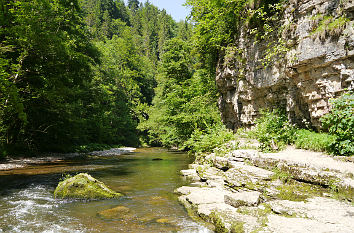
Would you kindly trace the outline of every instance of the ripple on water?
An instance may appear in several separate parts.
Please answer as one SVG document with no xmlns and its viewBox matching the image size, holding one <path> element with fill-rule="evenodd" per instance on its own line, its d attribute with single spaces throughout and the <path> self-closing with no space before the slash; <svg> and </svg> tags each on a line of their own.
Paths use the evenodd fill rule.
<svg viewBox="0 0 354 233">
<path fill-rule="evenodd" d="M 13 195 L 1 198 L 0 199 L 0 232 L 77 232 L 85 232 L 86 230 L 77 220 L 67 216 L 64 210 L 59 207 L 66 202 L 62 201 L 58 201 L 53 198 L 51 193 L 46 186 L 34 185 L 22 190 L 13 190 Z"/>
<path fill-rule="evenodd" d="M 28 172 L 20 171 L 0 175 L 0 187 L 5 184 L 5 192 L 0 192 L 0 233 L 7 232 L 53 232 L 57 233 L 66 232 L 88 232 L 151 233 L 160 232 L 205 233 L 211 232 L 206 228 L 193 221 L 179 203 L 173 193 L 174 189 L 184 184 L 179 175 L 179 171 L 186 168 L 189 162 L 188 155 L 177 153 L 168 153 L 163 150 L 149 149 L 148 152 L 116 157 L 110 157 L 88 158 L 83 161 L 68 162 L 59 166 L 49 165 L 40 165 Z M 89 172 L 115 190 L 125 193 L 125 197 L 118 200 L 105 200 L 84 202 L 80 201 L 57 200 L 53 199 L 53 188 L 57 185 L 59 174 L 66 171 L 75 172 Z M 116 208 L 118 206 L 124 206 L 129 209 L 129 216 L 108 218 L 103 217 L 98 214 L 103 211 Z M 152 158 L 162 158 L 162 161 L 152 161 Z"/>
</svg>

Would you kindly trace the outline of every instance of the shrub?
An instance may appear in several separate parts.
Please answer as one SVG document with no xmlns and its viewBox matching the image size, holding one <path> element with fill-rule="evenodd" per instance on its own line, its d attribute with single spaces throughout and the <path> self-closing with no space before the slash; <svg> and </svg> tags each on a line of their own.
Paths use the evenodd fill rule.
<svg viewBox="0 0 354 233">
<path fill-rule="evenodd" d="M 188 149 L 192 153 L 197 153 L 195 154 L 206 152 L 211 152 L 217 147 L 219 147 L 231 140 L 234 139 L 234 135 L 232 131 L 227 129 L 224 125 L 220 124 L 209 127 L 204 131 L 203 131 L 196 129 L 191 136 L 189 140 L 184 143 L 184 149 Z"/>
<path fill-rule="evenodd" d="M 277 109 L 272 111 L 267 110 L 261 111 L 261 117 L 256 120 L 256 128 L 255 126 L 256 137 L 261 144 L 261 150 L 266 152 L 270 152 L 278 150 L 283 148 L 284 146 L 293 142 L 296 128 L 288 122 L 285 112 Z"/>
<path fill-rule="evenodd" d="M 320 119 L 323 125 L 323 127 L 329 131 L 329 133 L 336 136 L 336 138 L 334 142 L 330 144 L 330 148 L 334 154 L 339 155 L 354 155 L 354 92 L 347 92 L 340 97 L 336 99 L 331 100 L 331 111 Z"/>
<path fill-rule="evenodd" d="M 330 145 L 336 140 L 336 136 L 330 135 L 326 133 L 317 133 L 309 130 L 303 129 L 301 129 L 296 131 L 295 136 L 295 141 L 294 143 L 296 148 L 306 149 L 316 151 L 330 152 Z"/>
</svg>

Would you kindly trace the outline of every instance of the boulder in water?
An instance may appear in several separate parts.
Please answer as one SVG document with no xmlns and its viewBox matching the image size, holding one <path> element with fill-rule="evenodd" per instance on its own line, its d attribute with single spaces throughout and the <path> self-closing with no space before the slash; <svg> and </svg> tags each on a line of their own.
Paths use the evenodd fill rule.
<svg viewBox="0 0 354 233">
<path fill-rule="evenodd" d="M 117 198 L 122 196 L 122 194 L 115 192 L 110 189 L 103 183 L 94 178 L 86 173 L 81 173 L 73 177 L 68 178 L 60 182 L 54 192 L 54 198 L 63 198 L 86 199 L 110 199 Z"/>
</svg>

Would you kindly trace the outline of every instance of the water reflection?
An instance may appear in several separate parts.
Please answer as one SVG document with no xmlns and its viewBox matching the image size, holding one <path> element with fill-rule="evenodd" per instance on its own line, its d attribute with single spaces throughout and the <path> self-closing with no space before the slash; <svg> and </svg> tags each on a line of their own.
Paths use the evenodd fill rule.
<svg viewBox="0 0 354 233">
<path fill-rule="evenodd" d="M 179 175 L 179 170 L 185 169 L 190 161 L 186 154 L 169 152 L 162 149 L 141 149 L 134 153 L 127 155 L 108 157 L 89 156 L 79 160 L 63 161 L 53 164 L 44 164 L 16 170 L 0 172 L 0 232 L 145 232 L 208 232 L 208 230 L 190 219 L 184 209 L 177 201 L 177 197 L 173 193 L 173 189 L 184 184 Z M 80 172 L 87 172 L 105 183 L 114 190 L 126 194 L 123 198 L 116 200 L 106 200 L 85 202 L 81 201 L 66 201 L 53 199 L 53 191 L 63 173 L 74 175 Z"/>
</svg>

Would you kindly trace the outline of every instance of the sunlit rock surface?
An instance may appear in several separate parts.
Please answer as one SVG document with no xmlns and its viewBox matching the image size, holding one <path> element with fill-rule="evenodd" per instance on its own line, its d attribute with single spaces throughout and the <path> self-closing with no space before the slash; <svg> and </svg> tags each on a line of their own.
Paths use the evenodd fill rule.
<svg viewBox="0 0 354 233">
<path fill-rule="evenodd" d="M 353 18 L 354 12 L 353 1 L 325 0 L 292 0 L 285 3 L 284 13 L 279 21 L 281 26 L 274 28 L 274 40 L 282 39 L 285 43 L 286 51 L 282 56 L 276 57 L 266 66 L 262 64 L 262 60 L 269 50 L 268 44 L 272 41 L 271 37 L 261 41 L 255 41 L 247 27 L 242 27 L 230 48 L 236 48 L 242 55 L 236 52 L 221 55 L 217 68 L 216 83 L 221 94 L 219 105 L 224 123 L 231 129 L 236 129 L 243 126 L 252 126 L 255 120 L 260 114 L 260 109 L 285 108 L 289 118 L 294 123 L 303 124 L 305 120 L 315 127 L 320 128 L 320 118 L 330 110 L 329 100 L 340 95 L 345 89 L 354 90 L 354 23 Z M 325 17 L 332 19 L 331 27 L 323 28 L 319 27 Z M 334 24 L 345 17 L 346 23 L 341 26 Z"/>
</svg>

